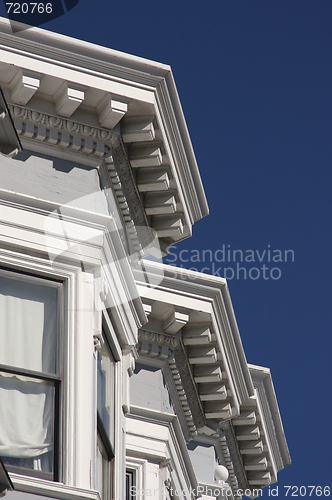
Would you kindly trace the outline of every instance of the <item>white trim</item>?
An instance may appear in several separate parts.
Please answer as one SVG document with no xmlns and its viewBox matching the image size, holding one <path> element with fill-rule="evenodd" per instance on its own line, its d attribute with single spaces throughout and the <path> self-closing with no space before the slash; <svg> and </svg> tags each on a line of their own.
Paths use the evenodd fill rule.
<svg viewBox="0 0 332 500">
<path fill-rule="evenodd" d="M 131 406 L 130 411 L 126 417 L 127 424 L 126 439 L 126 448 L 127 458 L 132 456 L 144 458 L 150 461 L 159 463 L 161 467 L 167 467 L 172 480 L 180 491 L 186 491 L 186 498 L 191 498 L 190 491 L 197 490 L 197 480 L 191 463 L 182 431 L 176 415 L 135 406 Z M 148 483 L 145 488 L 149 488 Z"/>
<path fill-rule="evenodd" d="M 291 460 L 282 422 L 279 408 L 273 383 L 270 369 L 256 365 L 248 364 L 260 405 L 260 412 L 265 423 L 267 434 L 277 467 L 278 471 L 291 464 Z"/>
<path fill-rule="evenodd" d="M 90 489 L 85 489 L 77 487 L 69 486 L 59 483 L 23 476 L 16 474 L 10 473 L 10 477 L 16 490 L 28 493 L 35 494 L 58 499 L 61 500 L 101 500 L 98 492 Z"/>
</svg>

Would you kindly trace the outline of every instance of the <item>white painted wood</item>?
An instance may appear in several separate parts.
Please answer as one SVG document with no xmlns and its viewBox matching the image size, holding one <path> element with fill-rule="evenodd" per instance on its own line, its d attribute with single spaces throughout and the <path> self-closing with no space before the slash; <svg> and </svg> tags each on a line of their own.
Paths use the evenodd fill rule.
<svg viewBox="0 0 332 500">
<path fill-rule="evenodd" d="M 96 361 L 93 337 L 101 338 L 102 320 L 116 360 L 114 498 L 125 498 L 125 449 L 128 455 L 127 463 L 137 471 L 139 483 L 145 487 L 160 488 L 166 484 L 182 490 L 179 499 L 190 498 L 190 488 L 197 488 L 197 479 L 185 443 L 195 437 L 211 449 L 211 474 L 218 462 L 230 471 L 228 482 L 234 494 L 241 481 L 254 486 L 268 485 L 276 480 L 277 472 L 290 461 L 270 374 L 267 369 L 247 365 L 226 280 L 168 266 L 147 263 L 144 270 L 151 279 L 147 287 L 140 272 L 136 285 L 128 258 L 127 242 L 119 233 L 123 223 L 130 226 L 130 235 L 135 234 L 137 221 L 155 228 L 163 248 L 190 235 L 192 224 L 209 212 L 170 67 L 32 28 L 14 37 L 8 21 L 0 19 L 0 79 L 24 147 L 43 155 L 75 162 L 78 176 L 52 167 L 53 185 L 44 158 L 41 164 L 34 163 L 30 178 L 27 167 L 23 175 L 17 175 L 22 165 L 1 162 L 2 189 L 0 193 L 1 265 L 63 280 L 68 309 L 63 326 L 64 341 L 63 364 L 64 369 L 61 432 L 61 480 L 66 486 L 31 478 L 13 477 L 21 490 L 66 500 L 77 498 L 100 499 L 96 491 Z M 135 359 L 163 370 L 162 391 L 170 413 L 133 406 L 129 391 L 135 372 Z M 112 211 L 105 200 L 106 212 L 71 203 L 73 191 L 89 190 L 91 179 L 113 188 L 120 211 Z M 139 243 L 131 237 L 130 243 L 140 252 Z M 165 276 L 161 284 L 157 279 L 161 270 Z M 137 331 L 146 321 L 145 330 Z M 150 384 L 151 399 L 155 388 Z M 45 220 L 49 223 L 45 235 Z"/>
<path fill-rule="evenodd" d="M 233 425 L 237 426 L 241 426 L 243 425 L 245 426 L 249 424 L 255 424 L 257 419 L 255 411 L 244 411 L 243 413 L 242 411 L 240 416 L 233 419 Z"/>
<path fill-rule="evenodd" d="M 173 193 L 169 193 L 165 194 L 161 193 L 156 194 L 154 193 L 146 193 L 144 200 L 144 204 L 146 212 L 149 216 L 150 215 L 173 214 L 176 210 L 176 201 Z"/>
<path fill-rule="evenodd" d="M 157 167 L 161 165 L 162 161 L 162 155 L 159 145 L 135 145 L 130 147 L 130 161 L 132 168 L 147 167 Z"/>
<path fill-rule="evenodd" d="M 61 116 L 67 117 L 71 117 L 72 115 L 84 100 L 84 91 L 80 88 L 75 87 L 75 86 L 70 84 L 64 83 L 60 89 L 54 97 L 55 101 L 55 108 L 57 113 Z"/>
<path fill-rule="evenodd" d="M 26 71 L 22 71 L 21 68 L 13 79 L 10 84 L 11 94 L 11 101 L 17 104 L 26 105 L 36 92 L 40 85 L 40 77 L 37 76 Z"/>
<path fill-rule="evenodd" d="M 125 99 L 119 97 L 115 98 L 110 94 L 106 94 L 102 99 L 97 106 L 97 110 L 99 115 L 99 122 L 101 126 L 109 129 L 113 129 L 116 126 L 126 113 L 128 108 L 128 101 Z"/>
<path fill-rule="evenodd" d="M 163 168 L 156 169 L 140 168 L 137 174 L 137 186 L 139 191 L 144 193 L 147 192 L 164 191 L 168 189 L 170 184 L 169 174 L 167 170 Z"/>
<path fill-rule="evenodd" d="M 177 215 L 171 216 L 161 216 L 157 215 L 152 218 L 152 225 L 153 229 L 157 232 L 158 237 L 173 237 L 175 238 L 182 234 L 184 229 L 183 224 L 182 218 Z"/>
<path fill-rule="evenodd" d="M 266 457 L 257 457 L 245 456 L 244 459 L 244 466 L 245 470 L 266 470 L 268 465 Z"/>
<path fill-rule="evenodd" d="M 261 454 L 263 451 L 263 442 L 262 440 L 258 440 L 256 441 L 251 441 L 240 443 L 240 450 L 241 454 L 251 455 L 252 454 Z"/>
<path fill-rule="evenodd" d="M 257 440 L 260 438 L 260 433 L 261 435 L 260 428 L 257 426 L 240 426 L 239 430 L 238 430 L 236 435 L 238 441 Z"/>
<path fill-rule="evenodd" d="M 186 325 L 189 319 L 189 315 L 185 313 L 177 311 L 173 308 L 170 308 L 172 309 L 164 316 L 163 321 L 163 328 L 165 332 L 165 333 L 174 334 L 176 333 L 182 328 Z"/>
<path fill-rule="evenodd" d="M 151 141 L 155 139 L 155 130 L 152 119 L 147 119 L 139 121 L 135 120 L 126 120 L 124 123 L 123 121 L 121 129 L 123 141 L 126 143 Z"/>
<path fill-rule="evenodd" d="M 217 352 L 215 348 L 213 347 L 194 347 L 190 346 L 189 348 L 188 357 L 190 364 L 212 364 L 216 362 L 217 360 Z"/>
<path fill-rule="evenodd" d="M 207 344 L 211 342 L 211 331 L 209 327 L 204 325 L 199 327 L 200 326 L 194 327 L 194 325 L 186 329 L 184 326 L 183 333 L 183 343 L 186 345 L 198 345 L 202 344 L 203 345 Z"/>
<path fill-rule="evenodd" d="M 200 366 L 196 365 L 194 368 L 194 379 L 196 383 L 215 383 L 219 382 L 225 378 L 220 366 L 216 366 L 212 365 L 206 366 L 202 365 Z"/>
<path fill-rule="evenodd" d="M 256 472 L 251 474 L 250 473 L 248 483 L 249 481 L 249 485 L 258 485 L 260 486 L 267 485 L 271 484 L 271 473 L 269 472 Z"/>
</svg>

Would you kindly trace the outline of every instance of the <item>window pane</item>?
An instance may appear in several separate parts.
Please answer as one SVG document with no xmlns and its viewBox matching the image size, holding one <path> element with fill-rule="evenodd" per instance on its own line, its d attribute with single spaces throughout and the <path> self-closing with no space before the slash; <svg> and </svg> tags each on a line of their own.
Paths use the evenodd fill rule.
<svg viewBox="0 0 332 500">
<path fill-rule="evenodd" d="M 135 471 L 131 470 L 126 470 L 126 500 L 133 500 L 136 498 L 135 491 L 136 482 L 135 479 Z"/>
<path fill-rule="evenodd" d="M 98 434 L 97 449 L 97 464 L 98 490 L 102 499 L 103 500 L 109 500 L 111 488 L 111 463 L 109 460 L 104 446 L 102 440 Z"/>
<path fill-rule="evenodd" d="M 49 472 L 52 472 L 53 466 L 54 438 L 54 414 L 55 392 L 54 384 L 42 380 L 38 380 L 23 376 L 16 376 L 1 372 L 0 377 L 0 454 L 6 464 L 21 467 Z"/>
<path fill-rule="evenodd" d="M 52 374 L 56 374 L 57 330 L 58 307 L 57 300 L 58 290 L 54 287 L 35 283 L 31 280 L 15 279 L 0 276 L 0 343 L 1 347 L 0 354 L 0 364 Z"/>
<path fill-rule="evenodd" d="M 98 382 L 97 405 L 98 413 L 111 444 L 114 446 L 114 412 L 115 406 L 114 401 L 115 397 L 114 388 L 114 362 L 106 348 L 105 351 L 98 352 L 97 364 L 98 368 L 97 374 L 98 378 Z"/>
</svg>

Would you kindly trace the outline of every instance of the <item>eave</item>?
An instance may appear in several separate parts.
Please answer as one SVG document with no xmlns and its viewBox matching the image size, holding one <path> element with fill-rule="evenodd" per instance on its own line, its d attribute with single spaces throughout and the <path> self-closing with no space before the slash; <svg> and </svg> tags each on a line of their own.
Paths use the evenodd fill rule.
<svg viewBox="0 0 332 500">
<path fill-rule="evenodd" d="M 0 18 L 0 80 L 15 119 L 15 124 L 24 148 L 99 167 L 102 163 L 106 165 L 114 191 L 120 185 L 128 199 L 130 217 L 137 216 L 134 224 L 150 227 L 157 232 L 163 252 L 167 251 L 168 246 L 191 235 L 193 223 L 208 214 L 208 208 L 198 168 L 171 70 L 167 65 L 156 63 L 36 28 L 32 28 L 13 35 L 8 20 Z M 128 209 L 124 209 L 123 216 L 128 215 Z"/>
<path fill-rule="evenodd" d="M 141 274 L 134 273 L 139 292 L 149 321 L 143 328 L 140 338 L 139 352 L 155 357 L 160 355 L 171 360 L 174 356 L 174 352 L 168 354 L 161 349 L 162 344 L 168 345 L 174 338 L 175 358 L 182 356 L 182 371 L 186 360 L 186 378 L 191 396 L 187 396 L 193 417 L 197 429 L 193 429 L 191 420 L 188 424 L 191 432 L 200 430 L 211 434 L 218 424 L 240 415 L 240 406 L 254 394 L 254 390 L 231 303 L 226 280 L 222 278 L 216 278 L 206 275 L 146 261 L 145 270 L 150 279 L 147 287 Z M 161 269 L 164 273 L 162 281 L 160 274 Z M 176 278 L 175 274 L 181 274 L 182 278 Z"/>
<path fill-rule="evenodd" d="M 232 421 L 236 437 L 246 473 L 249 487 L 253 489 L 263 487 L 275 483 L 277 479 L 277 473 L 292 462 L 290 457 L 277 401 L 269 368 L 252 365 L 248 365 L 255 389 L 255 395 L 241 405 L 240 415 Z"/>
</svg>

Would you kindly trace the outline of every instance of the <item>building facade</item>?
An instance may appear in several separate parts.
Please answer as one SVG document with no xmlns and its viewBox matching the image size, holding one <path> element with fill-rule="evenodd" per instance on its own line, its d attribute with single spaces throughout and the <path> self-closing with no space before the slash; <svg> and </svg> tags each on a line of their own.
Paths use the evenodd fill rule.
<svg viewBox="0 0 332 500">
<path fill-rule="evenodd" d="M 171 245 L 191 236 L 192 225 L 209 212 L 198 169 L 170 67 L 35 28 L 13 35 L 8 20 L 0 19 L 0 84 L 19 139 L 14 139 L 9 125 L 3 127 L 8 145 L 2 145 L 0 163 L 0 341 L 0 454 L 16 491 L 7 495 L 24 500 L 26 493 L 64 500 L 118 500 L 127 498 L 184 499 L 237 498 L 260 495 L 260 489 L 277 481 L 277 473 L 291 462 L 269 369 L 247 364 L 226 280 L 165 266 L 159 262 Z"/>
</svg>

